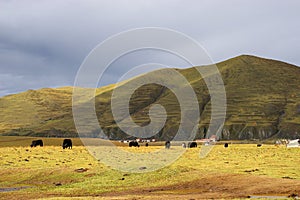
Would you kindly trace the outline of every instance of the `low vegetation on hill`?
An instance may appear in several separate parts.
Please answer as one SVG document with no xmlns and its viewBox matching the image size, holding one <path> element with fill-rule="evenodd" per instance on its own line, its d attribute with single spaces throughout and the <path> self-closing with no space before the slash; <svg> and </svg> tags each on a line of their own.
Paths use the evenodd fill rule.
<svg viewBox="0 0 300 200">
<path fill-rule="evenodd" d="M 225 86 L 227 102 L 227 111 L 225 124 L 219 139 L 256 139 L 279 138 L 300 138 L 300 68 L 283 62 L 251 56 L 243 55 L 216 64 L 222 76 Z M 72 86 L 62 88 L 46 88 L 38 90 L 31 90 L 21 93 L 0 98 L 0 134 L 7 135 L 65 137 L 77 136 L 72 113 Z M 129 107 L 130 115 L 122 117 L 122 122 L 132 118 L 136 124 L 143 126 L 150 123 L 149 114 L 149 108 L 156 103 L 164 106 L 168 116 L 164 127 L 154 138 L 160 140 L 172 139 L 178 130 L 180 119 L 180 106 L 176 97 L 170 89 L 158 84 L 146 84 L 135 91 L 131 97 Z M 195 68 L 209 68 L 209 66 L 197 66 L 189 69 L 177 69 L 188 81 L 197 96 L 201 118 L 196 136 L 196 138 L 204 138 L 205 130 L 209 125 L 211 113 L 211 104 L 210 95 L 203 79 Z M 111 112 L 111 95 L 116 85 L 110 85 L 96 90 L 95 98 L 88 101 L 95 101 L 95 108 L 99 122 L 105 134 L 111 139 L 125 139 L 130 137 L 119 128 L 114 119 Z M 127 84 L 141 80 L 148 80 L 151 76 L 161 78 L 158 70 L 137 77 L 121 83 L 117 87 L 126 87 Z M 99 129 L 92 129 L 87 120 L 86 127 L 88 137 L 98 137 Z M 91 102 L 78 102 L 82 105 Z M 178 85 L 184 89 L 186 85 Z M 173 77 L 164 77 L 170 79 Z"/>
</svg>

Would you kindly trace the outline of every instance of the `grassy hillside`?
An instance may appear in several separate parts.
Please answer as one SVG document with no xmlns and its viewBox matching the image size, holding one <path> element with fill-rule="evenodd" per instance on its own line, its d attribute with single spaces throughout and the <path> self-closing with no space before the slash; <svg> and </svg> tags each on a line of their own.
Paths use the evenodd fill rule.
<svg viewBox="0 0 300 200">
<path fill-rule="evenodd" d="M 1 132 L 13 132 L 14 129 L 17 134 L 24 135 L 31 135 L 46 134 L 55 135 L 57 130 L 65 130 L 66 132 L 73 132 L 75 131 L 73 122 L 71 117 L 72 103 L 71 105 L 72 87 L 66 87 L 64 88 L 52 89 L 48 88 L 37 90 L 30 90 L 14 95 L 7 96 L 0 99 L 0 119 L 1 121 L 0 126 Z"/>
<path fill-rule="evenodd" d="M 263 139 L 273 137 L 284 137 L 292 138 L 299 137 L 300 131 L 300 79 L 299 81 L 300 70 L 298 67 L 277 61 L 260 58 L 252 56 L 240 56 L 217 64 L 222 76 L 225 85 L 227 100 L 227 111 L 225 127 L 222 134 L 222 139 Z M 174 94 L 167 88 L 156 85 L 147 85 L 136 90 L 131 99 L 131 108 L 137 110 L 130 116 L 124 116 L 124 120 L 131 116 L 138 124 L 149 123 L 148 111 L 150 106 L 154 103 L 158 103 L 164 106 L 168 114 L 167 122 L 163 130 L 156 136 L 167 139 L 171 138 L 177 130 L 180 119 L 180 107 Z M 195 68 L 190 68 L 178 71 L 189 81 L 197 95 L 199 103 L 199 108 L 201 112 L 201 119 L 197 137 L 204 137 L 203 132 L 204 128 L 209 126 L 211 110 L 210 97 L 206 87 L 205 83 Z M 115 125 L 108 105 L 101 101 L 106 98 L 101 94 L 96 97 L 98 115 L 100 122 L 109 134 L 115 133 L 112 137 L 118 137 L 123 134 Z M 158 76 L 156 71 L 138 78 L 145 79 L 149 76 Z M 156 97 L 154 94 L 160 94 Z"/>
<path fill-rule="evenodd" d="M 276 136 L 281 137 L 299 137 L 299 135 L 300 113 L 299 107 L 300 103 L 300 78 L 299 80 L 300 71 L 299 67 L 276 61 L 249 56 L 241 56 L 221 63 L 217 65 L 221 71 L 226 87 L 228 108 L 226 125 L 228 126 L 229 132 L 233 132 L 237 125 L 244 126 L 244 131 L 238 135 L 239 138 L 248 137 L 253 137 L 260 138 Z"/>
<path fill-rule="evenodd" d="M 300 68 L 283 62 L 251 56 L 243 55 L 217 64 L 225 85 L 227 100 L 227 109 L 226 122 L 222 134 L 222 139 L 246 139 L 287 138 L 295 138 L 300 137 Z M 33 90 L 0 98 L 0 133 L 6 135 L 49 136 L 76 136 L 72 113 L 72 87 L 63 87 L 65 88 Z M 152 105 L 157 104 L 163 105 L 168 115 L 165 126 L 155 137 L 159 139 L 171 139 L 177 131 L 180 121 L 180 106 L 176 97 L 171 90 L 158 84 L 147 84 L 134 91 L 130 100 L 129 111 L 130 115 L 125 115 L 119 120 L 127 122 L 130 117 L 139 125 L 143 126 L 150 123 L 149 109 Z M 209 125 L 211 111 L 210 96 L 205 83 L 195 68 L 209 68 L 209 66 L 199 66 L 192 68 L 178 70 L 188 81 L 197 95 L 201 117 L 196 137 L 200 138 L 204 136 L 204 128 Z M 116 85 L 111 85 L 97 89 L 95 99 L 88 100 L 96 102 L 95 106 L 99 122 L 105 133 L 110 139 L 117 139 L 129 137 L 118 128 L 111 113 L 110 102 L 112 92 Z M 154 77 L 158 80 L 171 80 L 175 83 L 179 82 L 178 86 L 183 92 L 187 86 L 172 76 L 165 76 L 162 70 L 148 73 L 129 80 L 117 85 L 118 88 L 125 88 L 130 84 L 150 80 Z M 86 129 L 90 136 L 96 136 L 99 130 L 93 130 L 87 120 Z M 80 105 L 90 102 L 82 101 Z M 120 110 L 124 107 L 117 105 Z"/>
</svg>

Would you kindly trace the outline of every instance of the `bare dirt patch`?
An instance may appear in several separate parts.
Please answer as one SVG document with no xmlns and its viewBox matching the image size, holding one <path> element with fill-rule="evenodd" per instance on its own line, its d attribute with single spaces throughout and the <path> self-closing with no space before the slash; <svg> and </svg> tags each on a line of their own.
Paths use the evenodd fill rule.
<svg viewBox="0 0 300 200">
<path fill-rule="evenodd" d="M 161 187 L 149 188 L 145 188 L 138 190 L 134 190 L 121 192 L 107 193 L 101 196 L 108 199 L 115 198 L 136 199 L 134 198 L 151 199 L 160 199 L 164 198 L 173 199 L 208 199 L 212 198 L 216 199 L 225 198 L 229 199 L 236 198 L 248 198 L 251 196 L 278 196 L 286 197 L 295 194 L 300 195 L 300 180 L 295 180 L 265 177 L 252 175 L 230 174 L 216 174 L 205 176 L 195 181 Z"/>
</svg>

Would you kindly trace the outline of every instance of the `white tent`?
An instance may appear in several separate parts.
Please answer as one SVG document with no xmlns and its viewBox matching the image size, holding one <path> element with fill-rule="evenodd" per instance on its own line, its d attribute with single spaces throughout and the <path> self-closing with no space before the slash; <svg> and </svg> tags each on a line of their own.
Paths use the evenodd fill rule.
<svg viewBox="0 0 300 200">
<path fill-rule="evenodd" d="M 298 139 L 294 140 L 290 140 L 287 144 L 288 149 L 289 148 L 296 147 L 300 147 L 300 143 L 299 142 L 300 140 Z"/>
</svg>

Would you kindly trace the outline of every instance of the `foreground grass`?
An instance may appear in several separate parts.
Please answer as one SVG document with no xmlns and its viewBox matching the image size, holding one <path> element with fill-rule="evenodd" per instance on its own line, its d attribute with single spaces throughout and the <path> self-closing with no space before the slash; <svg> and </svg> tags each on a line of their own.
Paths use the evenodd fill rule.
<svg viewBox="0 0 300 200">
<path fill-rule="evenodd" d="M 261 176 L 285 179 L 296 179 L 300 180 L 300 150 L 297 148 L 288 149 L 284 147 L 276 147 L 272 145 L 263 145 L 260 149 L 253 144 L 234 144 L 227 148 L 217 144 L 208 155 L 208 156 L 202 159 L 199 158 L 199 152 L 200 148 L 193 149 L 189 149 L 177 160 L 172 164 L 156 171 L 145 173 L 127 173 L 115 170 L 105 165 L 98 161 L 82 146 L 75 146 L 72 150 L 68 149 L 63 150 L 60 146 L 50 146 L 33 148 L 27 147 L 1 147 L 0 164 L 1 168 L 0 175 L 0 188 L 5 188 L 29 186 L 30 188 L 17 191 L 0 193 L 0 197 L 4 199 L 12 196 L 24 199 L 54 197 L 75 197 L 96 196 L 111 192 L 126 191 L 165 186 L 198 180 L 203 177 L 215 174 L 250 174 Z M 140 152 L 155 151 L 162 147 L 156 146 L 135 148 L 117 147 L 134 152 Z M 174 151 L 177 147 L 173 147 L 168 151 Z"/>
</svg>

